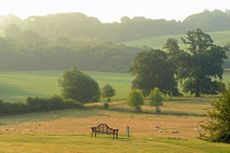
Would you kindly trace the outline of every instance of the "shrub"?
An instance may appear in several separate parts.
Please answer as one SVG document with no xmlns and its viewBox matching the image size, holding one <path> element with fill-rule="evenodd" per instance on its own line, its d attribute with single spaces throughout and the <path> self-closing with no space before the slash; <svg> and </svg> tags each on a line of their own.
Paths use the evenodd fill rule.
<svg viewBox="0 0 230 153">
<path fill-rule="evenodd" d="M 204 133 L 201 134 L 201 138 L 204 139 L 217 142 L 223 142 L 230 143 L 230 86 L 229 86 L 226 91 L 223 92 L 223 97 L 213 103 L 211 111 L 208 112 L 208 119 L 204 121 L 201 125 L 201 126 L 204 130 Z"/>
<path fill-rule="evenodd" d="M 103 98 L 106 98 L 106 101 L 104 103 L 104 109 L 108 109 L 109 107 L 109 101 L 110 103 L 111 99 L 109 99 L 115 95 L 115 90 L 112 88 L 113 87 L 107 84 L 102 88 L 102 92 L 101 93 Z"/>
<path fill-rule="evenodd" d="M 40 112 L 45 111 L 58 110 L 76 108 L 81 108 L 83 107 L 81 103 L 75 100 L 65 100 L 62 98 L 58 96 L 54 96 L 50 98 L 42 98 L 34 97 L 36 98 L 28 97 L 25 103 L 20 102 L 12 103 L 8 102 L 4 102 L 0 100 L 0 114 L 15 114 L 31 112 Z"/>
<path fill-rule="evenodd" d="M 79 102 L 78 101 L 71 99 L 67 99 L 69 100 L 64 100 L 65 108 L 81 108 L 84 106 Z"/>
<path fill-rule="evenodd" d="M 164 104 L 162 103 L 163 101 L 163 96 L 159 89 L 160 88 L 153 88 L 155 89 L 151 91 L 150 96 L 150 104 L 151 106 L 155 106 L 156 108 L 156 113 L 160 113 L 160 106 Z"/>
<path fill-rule="evenodd" d="M 130 92 L 128 100 L 130 106 L 134 107 L 136 112 L 141 112 L 141 108 L 140 106 L 144 104 L 144 97 L 141 91 L 137 89 L 134 89 Z"/>
<path fill-rule="evenodd" d="M 26 112 L 28 110 L 26 105 L 24 103 L 20 102 L 13 103 L 7 102 L 3 102 L 1 99 L 0 101 L 0 114 L 14 114 Z"/>
</svg>

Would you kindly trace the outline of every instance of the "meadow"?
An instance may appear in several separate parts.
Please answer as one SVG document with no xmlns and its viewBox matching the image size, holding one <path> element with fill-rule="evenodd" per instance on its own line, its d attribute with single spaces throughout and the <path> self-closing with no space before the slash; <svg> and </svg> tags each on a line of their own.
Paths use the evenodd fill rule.
<svg viewBox="0 0 230 153">
<path fill-rule="evenodd" d="M 123 42 L 120 44 L 124 44 L 130 46 L 149 46 L 155 48 L 162 48 L 166 42 L 168 38 L 173 38 L 178 40 L 179 45 L 183 48 L 185 46 L 182 44 L 181 37 L 186 37 L 186 34 L 177 34 L 175 35 L 165 35 L 149 37 L 144 38 L 130 41 Z M 225 45 L 230 43 L 229 39 L 230 35 L 230 31 L 219 31 L 217 32 L 210 32 L 208 33 L 212 38 L 214 42 L 215 43 L 222 46 L 226 46 Z"/>
<path fill-rule="evenodd" d="M 23 101 L 26 97 L 30 96 L 35 97 L 33 96 L 42 97 L 48 97 L 56 94 L 60 95 L 60 88 L 58 85 L 58 80 L 62 75 L 64 71 L 12 71 L 8 72 L 0 72 L 0 99 L 12 101 Z M 113 86 L 116 90 L 116 94 L 113 98 L 117 100 L 126 99 L 131 88 L 132 76 L 128 73 L 120 73 L 102 72 L 84 71 L 98 82 L 100 87 L 103 87 L 107 83 Z M 230 77 L 230 71 L 225 71 L 224 76 L 224 82 L 229 83 Z"/>
<path fill-rule="evenodd" d="M 1 99 L 11 100 L 15 101 L 16 100 L 24 100 L 26 97 L 31 96 L 47 97 L 56 94 L 60 94 L 60 88 L 58 85 L 58 80 L 62 75 L 64 71 L 28 71 L 24 72 L 20 71 L 15 71 L 13 72 L 0 72 L 0 95 Z M 100 87 L 104 86 L 107 83 L 113 86 L 116 90 L 116 94 L 115 99 L 123 99 L 127 97 L 127 94 L 130 90 L 130 85 L 132 78 L 128 73 L 115 73 L 86 71 L 85 73 L 89 74 L 89 75 L 97 81 L 98 81 Z"/>
<path fill-rule="evenodd" d="M 83 110 L 74 109 L 68 110 L 37 113 L 29 113 L 17 115 L 0 116 L 0 153 L 95 153 L 101 153 L 105 152 L 118 153 L 124 152 L 125 153 L 149 153 L 181 153 L 182 151 L 186 153 L 230 153 L 230 146 L 227 144 L 206 142 L 198 139 L 200 130 L 200 122 L 206 119 L 206 113 L 210 108 L 210 103 L 219 97 L 213 96 L 204 96 L 200 98 L 186 97 L 173 98 L 167 97 L 161 109 L 163 113 L 156 115 L 153 108 L 148 105 L 148 100 L 142 108 L 143 113 L 134 113 L 133 109 L 127 105 L 127 97 L 132 79 L 129 73 L 118 73 L 100 72 L 84 71 L 99 82 L 100 87 L 107 83 L 111 84 L 116 90 L 117 94 L 110 104 L 110 110 L 104 110 L 102 102 L 87 104 Z M 47 97 L 56 94 L 60 94 L 60 89 L 58 86 L 58 80 L 62 75 L 64 71 L 31 71 L 19 72 L 16 71 L 12 72 L 0 72 L 0 95 L 2 99 L 13 101 L 23 101 L 26 97 L 31 96 Z M 119 140 L 112 140 L 111 135 L 98 135 L 97 138 L 91 138 L 90 133 L 90 127 L 100 123 L 105 123 L 114 128 L 119 128 Z M 230 81 L 230 72 L 225 70 L 224 77 L 224 82 Z M 126 127 L 130 126 L 130 133 L 131 137 L 126 137 Z"/>
<path fill-rule="evenodd" d="M 206 142 L 198 139 L 200 127 L 199 127 L 200 121 L 205 120 L 206 109 L 208 109 L 213 98 L 200 98 L 196 99 L 190 98 L 175 98 L 165 101 L 161 114 L 159 116 L 153 113 L 153 108 L 149 107 L 147 103 L 142 107 L 144 113 L 134 113 L 132 108 L 129 108 L 126 101 L 115 101 L 110 104 L 110 110 L 102 110 L 102 103 L 90 104 L 86 105 L 85 110 L 70 110 L 23 114 L 19 115 L 0 116 L 0 152 L 3 153 L 104 153 L 110 152 L 113 153 L 149 153 L 209 153 L 230 153 L 230 146 L 227 144 Z M 100 123 L 105 123 L 114 128 L 119 128 L 119 139 L 113 140 L 111 135 L 98 135 L 95 139 L 90 136 L 91 132 L 90 127 Z M 130 137 L 126 137 L 126 126 L 130 126 Z"/>
</svg>

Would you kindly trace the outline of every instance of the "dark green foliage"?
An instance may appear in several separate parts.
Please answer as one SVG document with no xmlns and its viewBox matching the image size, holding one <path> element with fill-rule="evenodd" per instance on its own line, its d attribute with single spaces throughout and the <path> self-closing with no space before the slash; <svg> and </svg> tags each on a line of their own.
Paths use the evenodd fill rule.
<svg viewBox="0 0 230 153">
<path fill-rule="evenodd" d="M 228 88 L 223 92 L 223 96 L 218 100 L 215 101 L 212 105 L 211 111 L 208 112 L 208 119 L 203 122 L 201 126 L 205 131 L 205 133 L 201 134 L 201 138 L 206 139 L 212 141 L 219 142 L 223 142 L 230 143 L 230 87 L 226 87 Z"/>
<path fill-rule="evenodd" d="M 96 81 L 94 80 L 89 76 L 80 71 L 75 68 L 74 69 L 65 71 L 65 72 L 62 78 L 60 78 L 59 82 L 61 89 L 63 97 L 67 99 L 73 99 L 81 102 L 82 103 L 90 102 L 94 102 L 98 100 L 100 97 L 100 90 Z"/>
<path fill-rule="evenodd" d="M 103 98 L 108 98 L 110 102 L 110 98 L 114 96 L 116 95 L 114 94 L 116 94 L 114 89 L 113 88 L 113 87 L 108 84 L 106 84 L 102 89 L 101 94 Z"/>
<path fill-rule="evenodd" d="M 170 57 L 175 57 L 176 54 L 177 56 L 180 52 L 178 42 L 177 40 L 172 38 L 168 38 L 168 39 L 163 48 L 167 50 Z"/>
<path fill-rule="evenodd" d="M 120 45 L 110 42 L 104 42 L 88 40 L 68 40 L 64 37 L 60 37 L 54 41 L 49 40 L 32 31 L 24 31 L 16 38 L 0 38 L 0 70 L 30 70 L 65 69 L 70 68 L 76 65 L 81 69 L 87 70 L 108 71 L 114 71 L 127 72 L 130 66 L 132 60 L 140 49 L 139 47 L 131 47 Z"/>
<path fill-rule="evenodd" d="M 170 95 L 177 95 L 178 93 L 177 84 L 174 77 L 175 70 L 174 66 L 168 59 L 168 54 L 160 50 L 155 50 L 151 49 L 151 50 L 146 51 L 139 53 L 138 53 L 133 62 L 131 69 L 132 74 L 136 77 L 135 78 L 132 83 L 132 87 L 134 88 L 141 89 L 144 94 L 144 95 L 148 95 L 152 89 L 156 88 L 154 87 L 159 87 L 161 91 Z"/>
<path fill-rule="evenodd" d="M 55 97 L 47 98 L 41 98 L 37 97 L 33 98 L 32 97 L 28 97 L 25 103 L 18 102 L 14 103 L 12 103 L 0 101 L 0 114 L 16 114 L 34 112 L 41 112 L 46 111 L 59 110 L 75 108 L 82 108 L 82 104 L 74 100 L 65 100 L 62 98 L 58 96 L 53 96 Z"/>
<path fill-rule="evenodd" d="M 153 89 L 150 94 L 150 104 L 151 106 L 155 106 L 156 108 L 156 113 L 160 113 L 160 106 L 163 105 L 163 99 L 164 99 L 162 94 L 159 89 L 159 87 L 158 89 L 157 87 Z"/>
<path fill-rule="evenodd" d="M 0 114 L 17 114 L 21 113 L 28 112 L 28 106 L 24 103 L 19 102 L 15 103 L 3 102 L 1 99 L 0 104 Z"/>
<path fill-rule="evenodd" d="M 130 93 L 128 98 L 128 102 L 130 106 L 134 107 L 136 112 L 141 112 L 141 108 L 140 106 L 144 104 L 144 97 L 141 91 L 137 89 L 133 89 Z"/>
<path fill-rule="evenodd" d="M 197 97 L 199 97 L 201 93 L 208 94 L 216 94 L 221 91 L 223 84 L 218 80 L 222 80 L 223 70 L 222 65 L 226 57 L 225 53 L 227 50 L 226 48 L 213 44 L 213 41 L 210 36 L 199 29 L 195 29 L 197 30 L 187 32 L 187 38 L 182 38 L 183 42 L 188 45 L 187 52 L 180 54 L 181 57 L 179 58 L 180 62 L 180 69 L 177 70 L 178 79 L 182 80 L 184 89 L 185 92 L 189 92 Z"/>
<path fill-rule="evenodd" d="M 104 103 L 104 108 L 107 109 L 109 108 L 109 102 L 111 101 L 111 97 L 112 97 L 116 94 L 114 89 L 108 84 L 107 84 L 102 88 L 101 93 L 102 97 L 107 99 L 106 100 Z"/>
<path fill-rule="evenodd" d="M 32 97 L 27 98 L 27 104 L 29 107 L 28 109 L 33 112 L 40 111 L 41 111 L 58 110 L 64 108 L 65 106 L 64 102 L 62 98 L 57 96 L 55 96 L 48 99 L 46 98 L 38 98 L 40 97 L 30 98 Z"/>
</svg>

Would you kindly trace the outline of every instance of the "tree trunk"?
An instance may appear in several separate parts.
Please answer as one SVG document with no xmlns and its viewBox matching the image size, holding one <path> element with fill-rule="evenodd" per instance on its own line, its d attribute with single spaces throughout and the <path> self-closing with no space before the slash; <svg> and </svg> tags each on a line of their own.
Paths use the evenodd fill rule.
<svg viewBox="0 0 230 153">
<path fill-rule="evenodd" d="M 156 112 L 155 110 L 156 114 L 159 114 L 161 110 L 160 111 L 160 106 L 156 106 Z"/>
<path fill-rule="evenodd" d="M 135 112 L 142 112 L 141 107 L 137 106 L 136 108 L 135 106 Z"/>
<path fill-rule="evenodd" d="M 200 97 L 200 85 L 199 87 L 200 82 L 201 81 L 197 80 L 196 85 L 195 97 Z"/>
<path fill-rule="evenodd" d="M 200 97 L 200 93 L 198 92 L 196 92 L 195 95 L 195 97 Z"/>
</svg>

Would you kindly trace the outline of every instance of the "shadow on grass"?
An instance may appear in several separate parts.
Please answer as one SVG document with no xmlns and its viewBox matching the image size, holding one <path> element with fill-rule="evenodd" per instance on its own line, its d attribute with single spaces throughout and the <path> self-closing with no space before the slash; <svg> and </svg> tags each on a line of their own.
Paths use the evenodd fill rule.
<svg viewBox="0 0 230 153">
<path fill-rule="evenodd" d="M 162 111 L 162 112 L 158 114 L 154 112 L 153 112 L 142 110 L 143 111 L 138 113 L 140 114 L 140 113 L 142 114 L 146 114 L 161 115 L 168 115 L 172 116 L 170 115 L 177 116 L 194 116 L 203 117 L 207 115 L 205 114 L 201 114 L 189 112 L 185 112 L 171 111 Z M 128 113 L 136 113 L 138 112 L 136 112 L 132 109 L 126 108 L 116 107 L 116 108 L 114 107 L 109 109 L 108 110 L 112 111 Z"/>
<path fill-rule="evenodd" d="M 165 99 L 165 102 L 173 102 L 187 104 L 209 104 L 216 100 L 218 97 L 219 96 L 213 96 L 211 97 L 177 97 L 169 98 Z"/>
<path fill-rule="evenodd" d="M 9 124 L 17 122 L 26 121 L 33 121 L 37 122 L 42 121 L 46 121 L 58 119 L 65 117 L 70 117 L 81 118 L 93 116 L 100 116 L 104 115 L 103 112 L 98 111 L 98 109 L 93 109 L 95 110 L 85 108 L 83 109 L 68 109 L 56 111 L 40 112 L 32 113 L 28 113 L 12 115 L 4 115 L 0 116 L 0 124 L 4 125 L 5 124 Z"/>
</svg>

